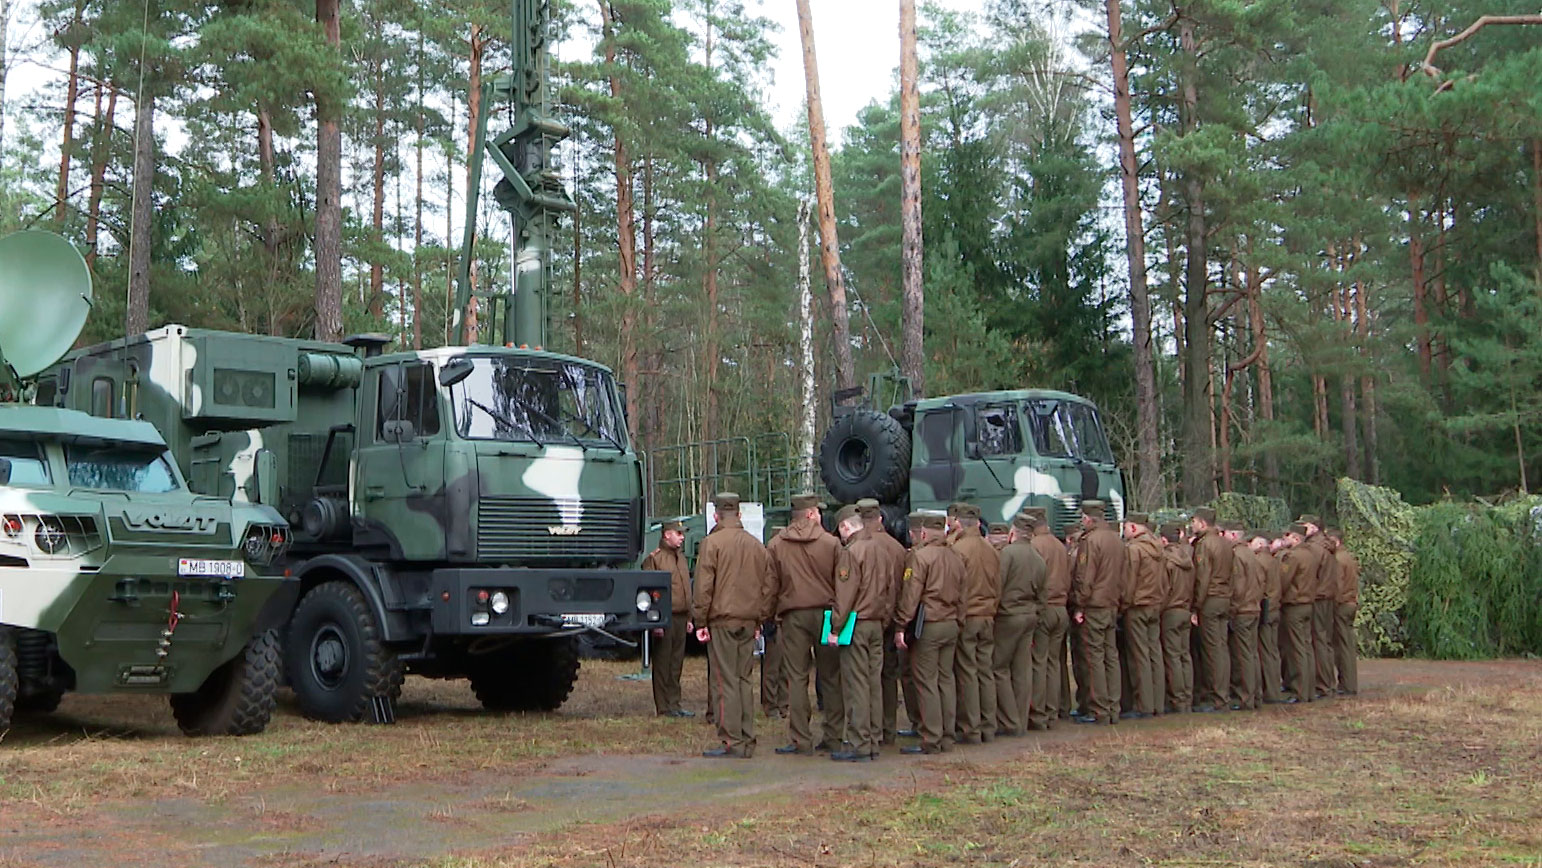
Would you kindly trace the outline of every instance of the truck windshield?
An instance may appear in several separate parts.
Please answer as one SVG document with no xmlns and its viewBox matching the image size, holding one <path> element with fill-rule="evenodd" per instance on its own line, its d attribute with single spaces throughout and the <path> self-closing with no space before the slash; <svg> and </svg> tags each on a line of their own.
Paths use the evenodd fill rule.
<svg viewBox="0 0 1542 868">
<path fill-rule="evenodd" d="M 1075 458 L 1098 463 L 1113 463 L 1113 458 L 1095 408 L 1078 402 L 1047 400 L 1030 400 L 1027 407 L 1036 450 L 1043 457 Z"/>
<path fill-rule="evenodd" d="M 40 444 L 18 440 L 0 439 L 0 457 L 9 461 L 11 466 L 10 486 L 46 487 L 51 484 L 51 474 Z"/>
<path fill-rule="evenodd" d="M 472 357 L 474 371 L 451 390 L 458 435 L 467 439 L 518 440 L 547 444 L 556 443 L 623 448 L 625 433 L 611 376 L 598 368 L 554 359 L 522 357 Z"/>
<path fill-rule="evenodd" d="M 70 486 L 100 490 L 145 493 L 165 493 L 180 490 L 180 484 L 163 452 L 122 446 L 95 448 L 68 446 L 65 451 Z"/>
</svg>

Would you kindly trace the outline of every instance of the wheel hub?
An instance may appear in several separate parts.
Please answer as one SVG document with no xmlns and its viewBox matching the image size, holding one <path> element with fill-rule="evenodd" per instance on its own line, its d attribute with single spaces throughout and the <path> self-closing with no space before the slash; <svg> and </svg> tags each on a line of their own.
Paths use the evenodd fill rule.
<svg viewBox="0 0 1542 868">
<path fill-rule="evenodd" d="M 872 454 L 866 443 L 855 438 L 843 441 L 837 452 L 836 467 L 843 479 L 852 482 L 861 481 L 868 473 L 872 464 Z"/>
<path fill-rule="evenodd" d="M 318 630 L 311 643 L 311 669 L 316 682 L 327 689 L 336 689 L 346 677 L 349 667 L 349 659 L 347 643 L 340 630 L 334 625 L 329 624 Z"/>
</svg>

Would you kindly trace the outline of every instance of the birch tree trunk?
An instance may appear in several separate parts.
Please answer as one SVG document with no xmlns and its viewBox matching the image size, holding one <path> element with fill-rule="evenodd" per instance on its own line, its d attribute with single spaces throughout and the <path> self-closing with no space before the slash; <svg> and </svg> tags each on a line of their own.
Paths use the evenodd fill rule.
<svg viewBox="0 0 1542 868">
<path fill-rule="evenodd" d="M 800 199 L 798 206 L 799 249 L 799 319 L 800 377 L 801 399 L 799 425 L 799 460 L 806 463 L 806 484 L 808 490 L 815 490 L 817 483 L 816 439 L 815 370 L 813 324 L 813 303 L 811 285 L 809 239 L 811 207 L 807 199 Z"/>
<path fill-rule="evenodd" d="M 902 251 L 902 339 L 900 362 L 901 371 L 909 380 L 916 397 L 925 396 L 924 367 L 924 287 L 921 187 L 921 142 L 916 19 L 915 0 L 900 0 L 900 17 L 901 60 L 900 65 L 900 124 Z"/>
<path fill-rule="evenodd" d="M 341 234 L 342 230 L 341 179 L 342 140 L 340 120 L 342 109 L 330 95 L 317 93 L 316 108 L 318 118 L 315 232 L 315 339 L 332 341 L 341 339 L 343 330 L 342 312 Z M 340 0 L 316 0 L 316 16 L 323 29 L 327 43 L 334 52 L 340 51 Z"/>
<path fill-rule="evenodd" d="M 5 120 L 5 100 L 9 58 L 8 53 L 8 26 L 12 5 L 11 0 L 0 0 L 0 169 L 4 168 Z"/>
</svg>

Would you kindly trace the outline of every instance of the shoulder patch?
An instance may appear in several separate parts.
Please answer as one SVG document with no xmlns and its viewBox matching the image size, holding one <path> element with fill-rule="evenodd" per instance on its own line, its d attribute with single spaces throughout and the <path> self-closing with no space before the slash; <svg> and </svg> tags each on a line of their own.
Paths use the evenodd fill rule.
<svg viewBox="0 0 1542 868">
<path fill-rule="evenodd" d="M 906 581 L 910 580 L 913 576 L 913 569 L 909 567 L 906 567 L 903 573 L 902 577 L 902 581 Z"/>
<path fill-rule="evenodd" d="M 850 572 L 848 568 L 842 567 L 837 572 L 837 579 L 840 581 L 847 581 L 850 577 Z"/>
</svg>

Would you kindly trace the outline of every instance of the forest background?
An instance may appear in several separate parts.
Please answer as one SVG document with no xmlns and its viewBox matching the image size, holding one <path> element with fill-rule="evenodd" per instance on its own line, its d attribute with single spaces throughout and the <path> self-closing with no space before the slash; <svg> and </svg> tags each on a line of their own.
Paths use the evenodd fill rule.
<svg viewBox="0 0 1542 868">
<path fill-rule="evenodd" d="M 1074 391 L 1096 400 L 1142 507 L 1195 504 L 1228 490 L 1284 498 L 1296 511 L 1332 511 L 1336 476 L 1396 488 L 1412 504 L 1525 489 L 1538 472 L 1537 385 L 1542 372 L 1542 27 L 1472 25 L 1486 14 L 1537 18 L 1513 0 L 1077 0 L 988 0 L 978 16 L 922 6 L 919 29 L 926 390 L 931 394 L 1029 385 Z M 4 71 L 31 62 L 59 71 L 43 88 L 0 90 L 0 232 L 26 227 L 59 230 L 86 250 L 99 287 L 86 343 L 169 322 L 286 335 L 392 331 L 406 347 L 443 345 L 464 205 L 467 148 L 480 80 L 508 69 L 508 4 L 468 0 L 341 2 L 336 0 L 1 0 L 3 21 L 36 20 L 26 32 L 0 27 Z M 580 212 L 557 264 L 553 348 L 605 361 L 629 381 L 635 431 L 644 450 L 695 439 L 791 430 L 798 415 L 798 200 L 814 196 L 808 126 L 776 124 L 764 101 L 771 24 L 741 0 L 558 0 L 557 112 L 575 128 L 560 157 Z M 900 103 L 898 81 L 890 98 L 869 105 L 831 146 L 841 262 L 857 379 L 896 367 L 901 322 Z M 481 283 L 508 281 L 507 218 L 483 209 L 475 270 Z M 828 412 L 835 344 L 815 243 L 817 404 Z M 335 323 L 317 301 L 318 264 L 342 263 Z M 1128 110 L 1132 159 L 1121 168 L 1117 115 Z M 329 167 L 341 171 L 340 202 L 317 201 Z M 1151 394 L 1139 395 L 1136 370 L 1150 371 Z"/>
</svg>

